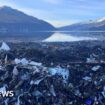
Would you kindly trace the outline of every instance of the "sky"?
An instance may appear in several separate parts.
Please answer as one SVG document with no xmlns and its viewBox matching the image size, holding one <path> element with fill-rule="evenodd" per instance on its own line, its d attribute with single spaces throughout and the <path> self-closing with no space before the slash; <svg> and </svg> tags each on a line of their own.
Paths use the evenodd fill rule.
<svg viewBox="0 0 105 105">
<path fill-rule="evenodd" d="M 4 5 L 8 6 L 12 6 L 11 7 L 22 11 L 28 14 L 38 18 L 46 21 L 50 23 L 56 27 L 59 27 L 69 25 L 75 23 L 84 21 L 93 20 L 98 18 L 105 17 L 105 0 L 0 0 L 0 6 L 4 6 Z"/>
</svg>

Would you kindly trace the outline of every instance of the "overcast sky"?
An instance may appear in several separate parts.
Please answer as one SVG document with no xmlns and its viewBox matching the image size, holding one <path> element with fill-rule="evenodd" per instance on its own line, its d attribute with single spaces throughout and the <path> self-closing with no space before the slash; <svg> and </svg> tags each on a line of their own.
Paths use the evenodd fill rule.
<svg viewBox="0 0 105 105">
<path fill-rule="evenodd" d="M 37 18 L 45 20 L 49 22 L 55 26 L 57 27 L 59 26 L 68 25 L 74 23 L 83 21 L 90 20 L 98 18 L 105 17 L 105 0 L 0 0 L 0 6 L 1 6 L 5 5 L 10 6 L 16 9 L 18 9 L 25 12 L 26 13 L 33 16 L 37 17 Z"/>
</svg>

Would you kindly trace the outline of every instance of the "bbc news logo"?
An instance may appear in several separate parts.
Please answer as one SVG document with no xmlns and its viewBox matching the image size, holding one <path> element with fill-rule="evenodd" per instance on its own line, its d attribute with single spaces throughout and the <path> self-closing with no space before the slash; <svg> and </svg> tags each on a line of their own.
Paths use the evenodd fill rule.
<svg viewBox="0 0 105 105">
<path fill-rule="evenodd" d="M 14 91 L 0 91 L 0 97 L 3 97 L 1 98 L 8 97 L 6 98 L 10 97 L 13 97 L 14 95 Z"/>
</svg>

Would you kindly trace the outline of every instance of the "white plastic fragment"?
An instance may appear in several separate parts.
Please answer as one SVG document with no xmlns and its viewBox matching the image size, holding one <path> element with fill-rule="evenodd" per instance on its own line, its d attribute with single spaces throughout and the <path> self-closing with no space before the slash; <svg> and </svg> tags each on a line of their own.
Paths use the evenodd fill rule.
<svg viewBox="0 0 105 105">
<path fill-rule="evenodd" d="M 86 62 L 88 63 L 92 63 L 96 62 L 95 58 L 94 58 L 90 57 L 92 58 L 87 58 Z"/>
<path fill-rule="evenodd" d="M 96 67 L 95 65 L 92 69 L 92 71 L 97 71 L 100 67 L 98 64 Z"/>
<path fill-rule="evenodd" d="M 27 65 L 28 64 L 28 60 L 26 58 L 22 58 L 21 61 L 21 62 L 23 65 Z"/>
<path fill-rule="evenodd" d="M 34 67 L 38 66 L 42 66 L 42 63 L 37 62 L 33 61 L 30 61 L 30 62 L 25 58 L 20 59 L 16 58 L 15 59 L 14 61 L 16 65 L 17 64 L 28 65 L 30 65 Z"/>
<path fill-rule="evenodd" d="M 0 48 L 0 50 L 9 51 L 10 49 L 10 47 L 4 42 L 3 42 Z"/>
<path fill-rule="evenodd" d="M 87 81 L 91 81 L 91 77 L 85 76 L 87 77 L 83 77 L 83 79 Z"/>
<path fill-rule="evenodd" d="M 64 69 L 60 67 L 55 67 L 57 68 L 49 68 L 48 72 L 52 75 L 57 75 L 55 74 L 60 75 L 62 76 L 64 80 L 68 80 L 69 76 L 69 70 L 68 69 Z"/>
<path fill-rule="evenodd" d="M 4 86 L 0 88 L 0 92 L 3 93 L 1 92 L 6 92 L 6 87 Z"/>
<path fill-rule="evenodd" d="M 28 64 L 35 66 L 42 66 L 42 63 L 39 63 L 37 62 L 32 61 Z"/>
<path fill-rule="evenodd" d="M 32 85 L 32 84 L 39 85 L 39 84 L 43 79 L 44 78 L 34 81 L 33 80 L 29 83 Z"/>
<path fill-rule="evenodd" d="M 6 55 L 4 61 L 5 61 L 5 65 L 8 61 L 8 56 Z"/>
<path fill-rule="evenodd" d="M 81 96 L 81 94 L 79 90 L 75 90 L 75 95 L 77 96 Z"/>
<path fill-rule="evenodd" d="M 29 62 L 28 61 L 26 58 L 22 58 L 22 59 L 15 58 L 14 63 L 15 61 L 15 65 L 16 64 L 28 65 Z"/>
<path fill-rule="evenodd" d="M 34 96 L 39 97 L 43 95 L 40 91 L 37 91 L 33 92 Z"/>
<path fill-rule="evenodd" d="M 20 96 L 18 96 L 18 99 L 15 105 L 20 105 Z"/>
<path fill-rule="evenodd" d="M 72 105 L 73 103 L 74 102 L 69 102 L 69 105 Z"/>
<path fill-rule="evenodd" d="M 55 90 L 53 85 L 51 85 L 50 90 L 51 94 L 54 96 L 56 96 Z"/>
<path fill-rule="evenodd" d="M 13 70 L 13 75 L 18 75 L 19 73 L 16 67 L 16 65 Z"/>
<path fill-rule="evenodd" d="M 3 68 L 0 64 L 0 70 L 4 69 Z"/>
<path fill-rule="evenodd" d="M 105 99 L 105 92 L 103 91 L 101 92 Z"/>
<path fill-rule="evenodd" d="M 8 99 L 7 99 L 4 101 L 5 105 L 8 105 Z"/>
<path fill-rule="evenodd" d="M 16 64 L 22 63 L 21 62 L 21 60 L 17 58 L 16 57 L 14 61 L 15 63 Z"/>
</svg>

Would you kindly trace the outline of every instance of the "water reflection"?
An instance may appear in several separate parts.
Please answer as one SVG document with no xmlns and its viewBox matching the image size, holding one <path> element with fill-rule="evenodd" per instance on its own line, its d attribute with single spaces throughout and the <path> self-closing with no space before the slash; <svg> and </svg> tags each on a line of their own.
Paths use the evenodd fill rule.
<svg viewBox="0 0 105 105">
<path fill-rule="evenodd" d="M 0 35 L 0 41 L 13 42 L 34 42 L 41 41 L 47 38 L 53 34 L 55 33 L 53 32 L 35 32 L 34 34 L 32 33 L 31 32 L 29 36 L 29 34 L 21 35 L 23 34 L 19 34 L 15 35 L 17 34 L 13 35 L 9 35 L 3 34 L 5 35 Z"/>
<path fill-rule="evenodd" d="M 105 31 L 62 31 L 62 33 L 75 36 L 80 37 L 80 36 L 87 37 L 95 38 L 99 39 L 103 39 L 104 38 L 105 40 Z"/>
<path fill-rule="evenodd" d="M 75 41 L 90 40 L 100 40 L 100 39 L 104 40 L 105 38 L 105 32 L 93 32 L 83 31 L 79 32 L 78 30 L 78 32 L 68 31 L 65 32 L 65 31 L 61 32 L 37 32 L 33 34 L 31 32 L 29 36 L 29 34 L 21 35 L 7 35 L 3 34 L 5 35 L 0 35 L 0 41 L 15 42 L 32 42 L 47 41 L 49 42 L 52 41 L 50 42 L 57 41 L 55 42 L 59 41 L 57 42 L 64 41 L 68 41 L 66 42 Z"/>
<path fill-rule="evenodd" d="M 90 40 L 96 40 L 98 39 L 94 37 L 84 36 L 77 36 L 70 33 L 69 34 L 65 33 L 57 32 L 55 33 L 43 41 L 46 42 L 68 42 L 77 41 Z"/>
</svg>

